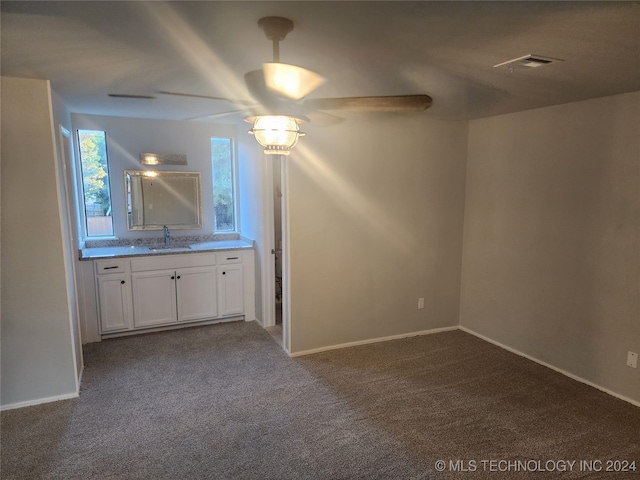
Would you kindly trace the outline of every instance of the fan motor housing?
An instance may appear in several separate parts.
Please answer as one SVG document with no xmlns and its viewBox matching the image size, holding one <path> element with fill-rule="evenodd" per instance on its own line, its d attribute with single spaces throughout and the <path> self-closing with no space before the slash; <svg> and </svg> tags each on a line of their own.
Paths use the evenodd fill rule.
<svg viewBox="0 0 640 480">
<path fill-rule="evenodd" d="M 276 40 L 281 41 L 285 39 L 287 34 L 293 30 L 293 22 L 289 19 L 281 17 L 272 16 L 270 17 L 263 17 L 258 22 L 259 27 L 263 29 L 267 38 L 271 40 Z"/>
</svg>

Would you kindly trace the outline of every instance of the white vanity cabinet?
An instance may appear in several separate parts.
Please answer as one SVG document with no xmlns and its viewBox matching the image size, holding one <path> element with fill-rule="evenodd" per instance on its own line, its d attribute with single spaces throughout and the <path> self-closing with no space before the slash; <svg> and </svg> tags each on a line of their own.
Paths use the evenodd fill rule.
<svg viewBox="0 0 640 480">
<path fill-rule="evenodd" d="M 144 327 L 186 321 L 191 321 L 214 318 L 218 316 L 217 306 L 216 279 L 216 267 L 194 267 L 174 270 L 164 270 L 136 273 L 132 274 L 133 297 L 135 298 L 133 315 L 135 327 Z"/>
<path fill-rule="evenodd" d="M 217 269 L 214 267 L 194 267 L 178 270 L 176 272 L 177 321 L 182 322 L 200 320 L 219 316 L 217 296 Z M 225 315 L 221 311 L 220 316 Z M 233 313 L 243 313 L 241 311 Z"/>
<path fill-rule="evenodd" d="M 132 325 L 132 305 L 131 282 L 127 262 L 123 260 L 99 260 L 94 263 L 95 268 L 101 329 L 105 333 L 129 329 Z"/>
<path fill-rule="evenodd" d="M 218 297 L 220 301 L 220 314 L 224 316 L 243 313 L 243 305 L 244 301 L 243 290 L 243 269 L 241 257 L 233 252 L 220 255 L 219 282 Z"/>
<path fill-rule="evenodd" d="M 100 335 L 131 333 L 136 330 L 178 326 L 182 324 L 242 316 L 247 320 L 255 319 L 255 299 L 253 250 L 246 249 L 220 252 L 146 256 L 94 261 Z"/>
<path fill-rule="evenodd" d="M 190 321 L 218 318 L 217 303 L 217 253 L 204 254 L 174 255 L 137 258 L 131 260 L 134 307 L 134 324 L 136 328 Z"/>
<path fill-rule="evenodd" d="M 175 281 L 175 274 L 174 270 L 168 271 L 161 270 L 159 271 L 136 273 L 132 274 L 133 297 L 135 299 L 133 316 L 134 320 L 134 327 L 145 327 L 176 322 L 177 312 L 177 307 Z"/>
</svg>

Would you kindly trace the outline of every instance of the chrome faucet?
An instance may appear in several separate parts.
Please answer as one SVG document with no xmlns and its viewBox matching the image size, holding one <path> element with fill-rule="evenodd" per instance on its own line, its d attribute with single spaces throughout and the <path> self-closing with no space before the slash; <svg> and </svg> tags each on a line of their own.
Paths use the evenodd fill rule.
<svg viewBox="0 0 640 480">
<path fill-rule="evenodd" d="M 164 239 L 165 247 L 170 247 L 170 239 L 171 235 L 169 229 L 165 224 L 163 227 L 164 235 Z"/>
</svg>

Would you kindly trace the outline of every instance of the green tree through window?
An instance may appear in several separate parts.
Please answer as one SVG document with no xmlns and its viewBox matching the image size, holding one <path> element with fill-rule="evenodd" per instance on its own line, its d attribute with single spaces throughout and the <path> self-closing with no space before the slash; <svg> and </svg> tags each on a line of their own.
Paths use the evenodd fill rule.
<svg viewBox="0 0 640 480">
<path fill-rule="evenodd" d="M 235 231 L 235 217 L 234 166 L 232 148 L 232 139 L 228 138 L 212 138 L 211 141 L 213 184 L 215 227 L 215 232 L 224 232 Z"/>
<path fill-rule="evenodd" d="M 78 135 L 83 183 L 85 216 L 86 220 L 87 236 L 96 236 L 113 235 L 113 224 L 111 214 L 111 207 L 108 174 L 108 166 L 105 131 L 78 130 Z"/>
</svg>

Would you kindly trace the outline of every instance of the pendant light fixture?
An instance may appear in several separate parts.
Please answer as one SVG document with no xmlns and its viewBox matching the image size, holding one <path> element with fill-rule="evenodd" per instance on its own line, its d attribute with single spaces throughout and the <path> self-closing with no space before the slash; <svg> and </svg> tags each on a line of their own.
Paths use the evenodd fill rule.
<svg viewBox="0 0 640 480">
<path fill-rule="evenodd" d="M 263 17 L 257 23 L 263 30 L 268 39 L 272 41 L 273 51 L 273 62 L 264 64 L 262 71 L 248 72 L 245 76 L 246 83 L 255 98 L 259 99 L 267 113 L 263 113 L 245 118 L 246 122 L 254 124 L 249 133 L 254 135 L 259 144 L 263 146 L 265 154 L 274 154 L 289 155 L 291 150 L 305 133 L 300 132 L 299 125 L 309 119 L 297 113 L 292 101 L 299 100 L 323 83 L 325 79 L 316 73 L 301 67 L 280 62 L 279 44 L 293 29 L 293 21 L 282 17 Z"/>
<path fill-rule="evenodd" d="M 248 132 L 254 135 L 259 144 L 263 146 L 265 154 L 274 154 L 289 155 L 292 148 L 297 144 L 299 137 L 306 135 L 299 130 L 299 125 L 303 120 L 295 117 L 283 115 L 262 115 L 264 116 L 249 117 L 244 120 L 249 123 L 253 123 L 253 128 Z"/>
</svg>

